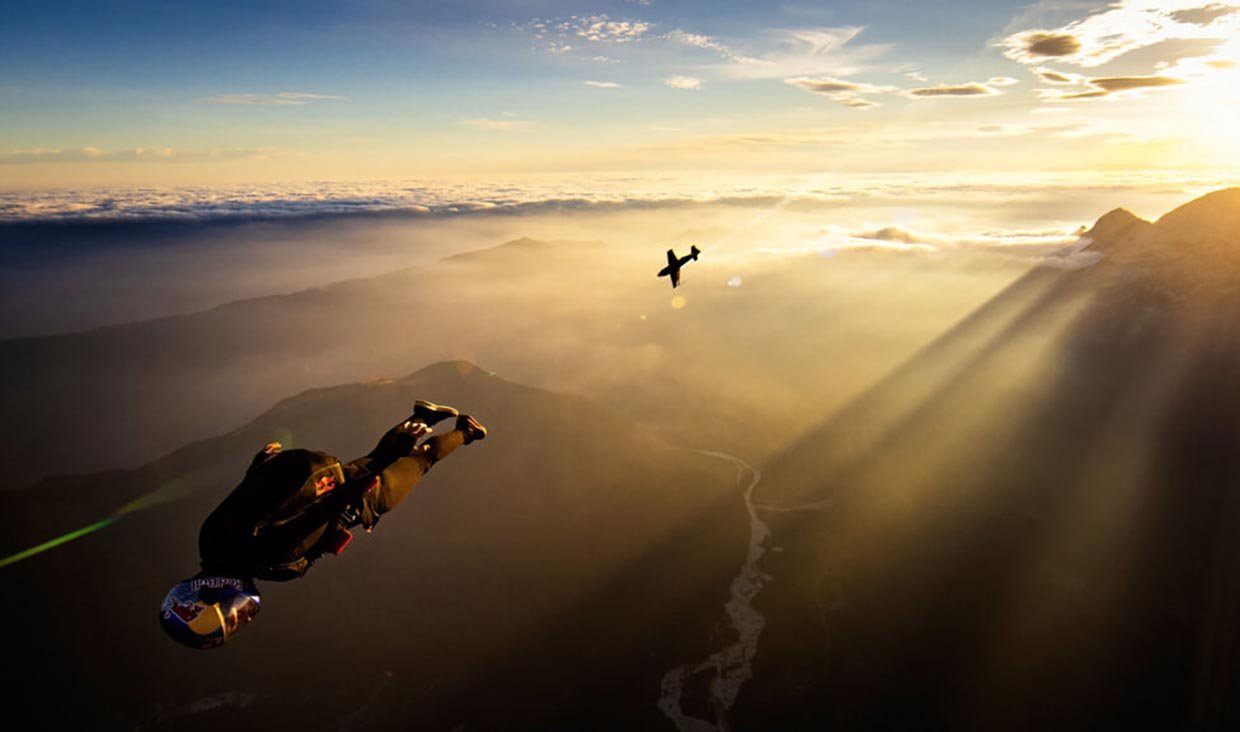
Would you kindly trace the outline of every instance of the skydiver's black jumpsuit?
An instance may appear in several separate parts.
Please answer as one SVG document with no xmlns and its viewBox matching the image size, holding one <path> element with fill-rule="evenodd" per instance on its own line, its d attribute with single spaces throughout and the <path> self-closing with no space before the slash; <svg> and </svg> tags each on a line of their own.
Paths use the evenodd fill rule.
<svg viewBox="0 0 1240 732">
<path fill-rule="evenodd" d="M 408 495 L 424 474 L 435 464 L 464 443 L 466 435 L 458 430 L 430 437 L 420 446 L 407 421 L 389 430 L 369 454 L 335 468 L 340 461 L 325 453 L 297 449 L 273 453 L 261 451 L 255 456 L 241 483 L 204 522 L 198 540 L 203 573 L 282 581 L 299 577 L 334 543 L 342 513 L 353 507 L 367 530 Z M 327 481 L 320 486 L 321 494 L 303 482 L 305 475 L 318 469 Z M 329 478 L 334 473 L 343 475 L 343 485 Z"/>
</svg>

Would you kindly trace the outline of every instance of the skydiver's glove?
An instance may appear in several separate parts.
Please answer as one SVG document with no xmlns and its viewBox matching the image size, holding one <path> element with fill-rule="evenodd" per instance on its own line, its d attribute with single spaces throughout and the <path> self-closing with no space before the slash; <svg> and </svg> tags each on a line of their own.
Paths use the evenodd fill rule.
<svg viewBox="0 0 1240 732">
<path fill-rule="evenodd" d="M 255 454 L 249 467 L 250 470 L 256 467 L 275 455 L 279 453 L 282 449 L 281 443 L 273 441 L 264 446 L 260 451 Z"/>
<path fill-rule="evenodd" d="M 381 439 L 379 443 L 371 454 L 373 464 L 378 468 L 375 472 L 403 457 L 413 454 L 418 446 L 418 440 L 432 431 L 425 423 L 413 421 L 406 421 L 389 430 Z"/>
</svg>

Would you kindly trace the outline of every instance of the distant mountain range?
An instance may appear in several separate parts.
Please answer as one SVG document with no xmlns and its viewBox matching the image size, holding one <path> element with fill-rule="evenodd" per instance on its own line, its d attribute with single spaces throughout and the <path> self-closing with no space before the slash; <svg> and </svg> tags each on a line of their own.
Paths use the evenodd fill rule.
<svg viewBox="0 0 1240 732">
<path fill-rule="evenodd" d="M 750 266 L 743 287 L 727 286 L 732 274 L 707 251 L 680 289 L 682 309 L 673 309 L 667 284 L 653 275 L 664 262 L 663 249 L 636 252 L 592 242 L 523 240 L 434 263 L 290 294 L 239 301 L 202 312 L 54 336 L 0 341 L 0 416 L 11 428 L 0 452 L 11 468 L 3 490 L 19 488 L 51 474 L 85 473 L 144 464 L 192 440 L 218 434 L 258 415 L 267 405 L 310 388 L 395 376 L 436 360 L 463 359 L 480 362 L 519 382 L 590 396 L 640 423 L 657 426 L 679 443 L 742 453 L 751 460 L 775 449 L 978 303 L 977 279 L 1005 282 L 1003 271 L 979 277 L 977 270 L 944 274 L 933 266 L 903 271 L 899 293 L 880 285 L 896 276 L 885 258 L 807 256 Z"/>
</svg>

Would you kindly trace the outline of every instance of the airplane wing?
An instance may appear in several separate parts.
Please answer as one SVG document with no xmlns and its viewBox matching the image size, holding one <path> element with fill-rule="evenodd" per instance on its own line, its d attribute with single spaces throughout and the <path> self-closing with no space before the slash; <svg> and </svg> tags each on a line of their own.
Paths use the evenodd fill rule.
<svg viewBox="0 0 1240 732">
<path fill-rule="evenodd" d="M 675 267 L 679 263 L 677 258 L 674 253 L 674 249 L 669 249 L 667 252 L 667 261 L 670 266 Z"/>
<path fill-rule="evenodd" d="M 677 287 L 680 281 L 680 272 L 679 268 L 670 271 L 670 276 L 673 288 Z"/>
</svg>

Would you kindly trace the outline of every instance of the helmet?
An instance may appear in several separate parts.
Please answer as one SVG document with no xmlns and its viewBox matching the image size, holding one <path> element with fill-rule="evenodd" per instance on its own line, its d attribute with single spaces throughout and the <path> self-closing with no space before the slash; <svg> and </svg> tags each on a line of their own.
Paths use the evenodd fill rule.
<svg viewBox="0 0 1240 732">
<path fill-rule="evenodd" d="M 201 574 L 174 585 L 161 604 L 160 625 L 176 641 L 191 648 L 206 649 L 219 646 L 252 620 L 260 609 L 261 599 L 257 588 L 252 580 Z"/>
</svg>

